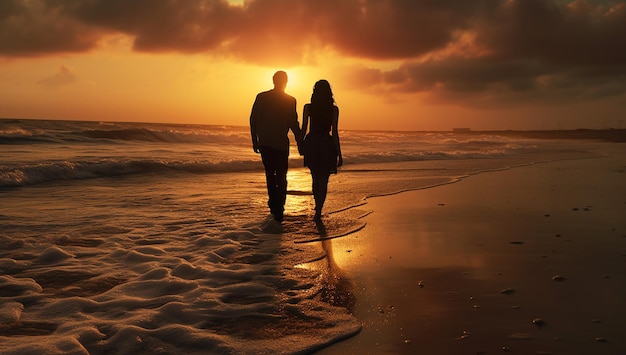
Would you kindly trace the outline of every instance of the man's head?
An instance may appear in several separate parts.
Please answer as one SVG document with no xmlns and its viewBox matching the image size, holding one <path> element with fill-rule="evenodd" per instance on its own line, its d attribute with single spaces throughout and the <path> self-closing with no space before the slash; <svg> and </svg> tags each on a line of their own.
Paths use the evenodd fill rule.
<svg viewBox="0 0 626 355">
<path fill-rule="evenodd" d="M 288 80 L 287 73 L 283 71 L 277 71 L 273 76 L 273 78 L 274 88 L 278 90 L 284 91 L 286 87 Z"/>
</svg>

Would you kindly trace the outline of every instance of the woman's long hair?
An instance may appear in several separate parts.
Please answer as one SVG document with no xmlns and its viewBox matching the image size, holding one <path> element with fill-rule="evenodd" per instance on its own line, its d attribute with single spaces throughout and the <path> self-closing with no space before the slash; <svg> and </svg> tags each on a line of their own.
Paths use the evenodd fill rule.
<svg viewBox="0 0 626 355">
<path fill-rule="evenodd" d="M 314 110 L 322 109 L 328 109 L 332 107 L 335 103 L 333 95 L 332 90 L 328 81 L 323 79 L 316 82 L 314 86 L 313 91 L 311 98 L 311 105 Z"/>
</svg>

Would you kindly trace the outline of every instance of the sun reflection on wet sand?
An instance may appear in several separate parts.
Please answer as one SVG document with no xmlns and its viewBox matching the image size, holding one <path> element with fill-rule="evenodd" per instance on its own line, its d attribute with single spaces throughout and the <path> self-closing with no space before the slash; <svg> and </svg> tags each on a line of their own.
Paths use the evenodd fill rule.
<svg viewBox="0 0 626 355">
<path fill-rule="evenodd" d="M 287 173 L 288 189 L 287 203 L 285 205 L 287 215 L 288 214 L 292 214 L 299 215 L 312 213 L 314 203 L 311 190 L 312 183 L 311 176 L 308 170 L 304 168 L 290 168 Z"/>
</svg>

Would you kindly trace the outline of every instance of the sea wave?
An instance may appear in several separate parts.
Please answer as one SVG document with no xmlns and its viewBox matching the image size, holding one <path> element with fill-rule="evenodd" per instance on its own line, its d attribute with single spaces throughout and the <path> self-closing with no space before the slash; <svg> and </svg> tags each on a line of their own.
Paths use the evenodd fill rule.
<svg viewBox="0 0 626 355">
<path fill-rule="evenodd" d="M 104 130 L 100 129 L 75 132 L 74 135 L 85 137 L 92 139 L 101 139 L 127 141 L 157 142 L 166 143 L 214 143 L 233 144 L 247 142 L 249 140 L 245 132 L 222 131 L 178 131 L 170 129 L 130 128 L 124 128 L 122 129 L 114 129 Z"/>
<path fill-rule="evenodd" d="M 158 151 L 148 154 L 153 157 L 162 156 L 158 158 L 105 157 L 79 160 L 67 160 L 32 162 L 12 165 L 0 165 L 0 188 L 29 186 L 45 183 L 73 180 L 83 180 L 96 178 L 135 175 L 183 173 L 204 174 L 258 171 L 264 169 L 259 155 L 246 154 L 231 160 L 216 158 L 220 154 L 212 154 L 213 158 L 207 153 L 203 159 L 196 159 L 194 154 L 188 153 L 181 157 L 175 158 L 178 154 L 168 151 Z M 374 152 L 370 150 L 357 150 L 344 154 L 344 166 L 352 166 L 362 164 L 372 164 L 446 160 L 481 159 L 500 158 L 512 154 L 512 150 L 501 147 L 491 147 L 490 149 L 468 150 L 460 150 L 454 149 L 425 151 L 407 150 L 403 151 L 391 150 Z M 303 167 L 302 157 L 296 154 L 290 155 L 289 164 L 291 168 Z"/>
<path fill-rule="evenodd" d="M 19 128 L 12 128 L 8 129 L 0 129 L 0 145 L 5 144 L 29 144 L 41 142 L 53 142 L 56 140 L 54 138 L 46 135 L 39 131 L 32 131 L 26 130 Z"/>
<path fill-rule="evenodd" d="M 248 127 L 201 125 L 132 123 L 77 122 L 69 121 L 0 120 L 0 145 L 5 144 L 0 154 L 0 188 L 29 186 L 60 181 L 79 180 L 126 175 L 140 176 L 146 174 L 196 173 L 203 174 L 256 171 L 263 169 L 260 157 L 252 152 Z M 530 140 L 517 139 L 489 134 L 458 135 L 453 133 L 353 131 L 341 131 L 341 143 L 345 165 L 391 163 L 448 160 L 505 158 L 520 155 L 535 154 L 543 149 L 542 145 Z M 289 167 L 303 167 L 302 159 L 297 152 L 292 140 Z"/>
<path fill-rule="evenodd" d="M 247 143 L 249 139 L 249 131 L 243 127 L 171 124 L 118 123 L 56 121 L 22 121 L 0 120 L 0 144 L 61 143 L 66 144 L 94 142 L 98 143 L 107 142 L 134 142 L 177 143 L 201 143 L 232 144 Z"/>
<path fill-rule="evenodd" d="M 194 174 L 207 174 L 258 171 L 264 169 L 261 160 L 258 156 L 251 155 L 241 159 L 216 161 L 204 160 L 158 159 L 102 158 L 90 160 L 66 160 L 47 162 L 30 163 L 17 166 L 0 166 L 0 188 L 30 186 L 45 183 L 52 183 L 60 181 L 79 180 L 120 176 L 135 175 L 187 173 Z M 344 156 L 346 166 L 353 166 L 358 164 L 412 162 L 418 161 L 491 158 L 505 155 L 502 151 L 484 152 L 443 152 L 439 151 L 421 152 L 390 152 L 357 153 Z M 294 168 L 303 166 L 302 157 L 292 156 L 289 161 L 289 167 Z"/>
<path fill-rule="evenodd" d="M 222 161 L 218 162 L 196 161 L 151 160 L 147 159 L 137 160 L 124 160 L 102 159 L 90 161 L 59 161 L 25 165 L 18 167 L 0 167 L 0 188 L 29 186 L 44 183 L 73 180 L 82 180 L 95 178 L 162 173 L 210 173 L 239 172 L 262 169 L 261 161 Z"/>
</svg>

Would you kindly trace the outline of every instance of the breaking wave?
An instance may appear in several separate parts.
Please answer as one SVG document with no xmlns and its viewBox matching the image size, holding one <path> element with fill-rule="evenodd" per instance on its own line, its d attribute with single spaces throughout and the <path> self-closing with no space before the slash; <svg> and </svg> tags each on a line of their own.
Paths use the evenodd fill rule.
<svg viewBox="0 0 626 355">
<path fill-rule="evenodd" d="M 16 168 L 0 168 L 0 187 L 18 187 L 58 181 L 77 180 L 130 175 L 164 173 L 207 173 L 234 172 L 263 169 L 260 161 L 228 161 L 218 162 L 196 161 L 139 160 L 96 160 L 94 161 L 65 161 L 27 165 Z"/>
</svg>

